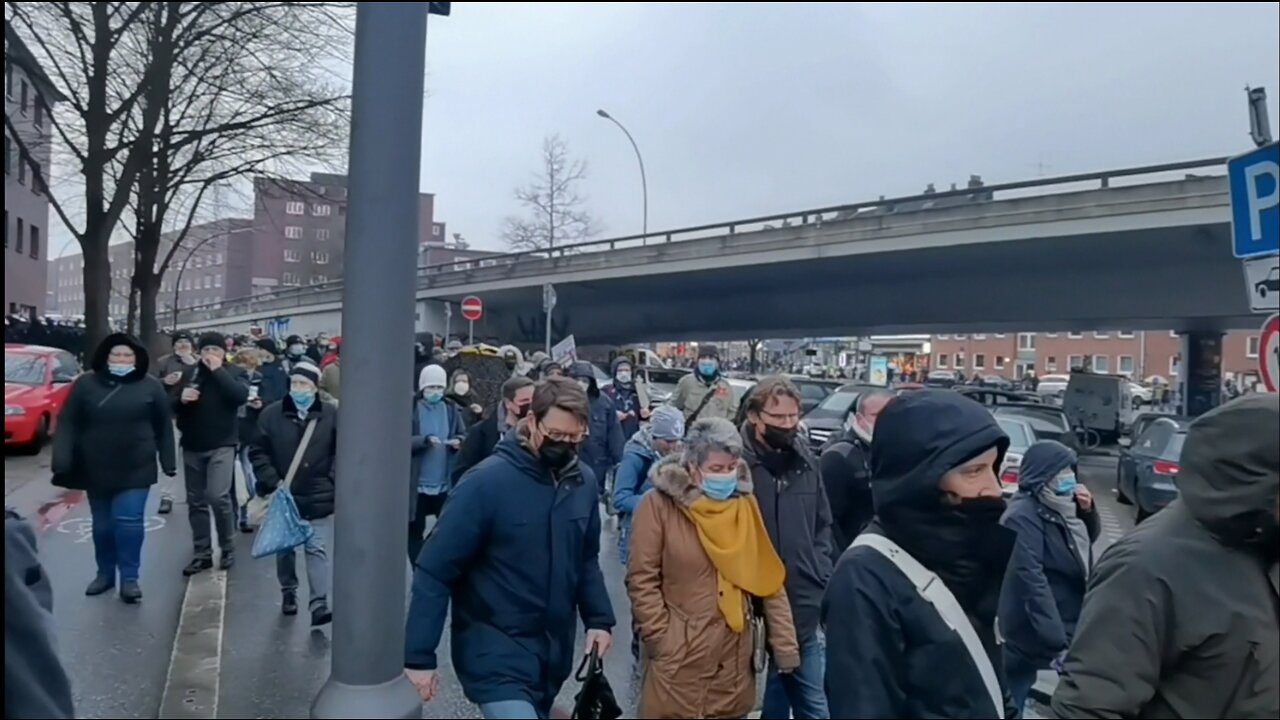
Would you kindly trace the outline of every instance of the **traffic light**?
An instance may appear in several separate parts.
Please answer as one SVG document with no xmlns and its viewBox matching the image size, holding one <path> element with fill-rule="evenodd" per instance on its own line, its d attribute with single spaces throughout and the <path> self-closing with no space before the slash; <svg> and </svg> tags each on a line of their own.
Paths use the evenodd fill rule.
<svg viewBox="0 0 1280 720">
<path fill-rule="evenodd" d="M 429 14 L 434 14 L 444 16 L 450 16 L 451 2 L 429 2 Z"/>
</svg>

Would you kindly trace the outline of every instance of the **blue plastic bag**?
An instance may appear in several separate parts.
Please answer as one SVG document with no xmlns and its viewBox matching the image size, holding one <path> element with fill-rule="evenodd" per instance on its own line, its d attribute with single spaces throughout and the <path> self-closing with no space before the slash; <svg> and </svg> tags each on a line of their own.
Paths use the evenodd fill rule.
<svg viewBox="0 0 1280 720">
<path fill-rule="evenodd" d="M 276 490 L 268 508 L 265 519 L 257 531 L 252 548 L 252 555 L 255 559 L 290 551 L 299 546 L 307 543 L 314 535 L 315 530 L 310 523 L 301 517 L 295 501 L 288 488 L 282 486 Z"/>
</svg>

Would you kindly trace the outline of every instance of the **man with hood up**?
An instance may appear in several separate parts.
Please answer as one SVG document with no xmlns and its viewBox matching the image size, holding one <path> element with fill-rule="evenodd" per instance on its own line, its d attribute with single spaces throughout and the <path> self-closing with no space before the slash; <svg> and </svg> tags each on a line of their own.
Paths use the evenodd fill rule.
<svg viewBox="0 0 1280 720">
<path fill-rule="evenodd" d="M 604 478 L 621 462 L 625 441 L 613 402 L 599 390 L 592 365 L 588 362 L 580 361 L 570 365 L 570 375 L 587 392 L 590 410 L 589 433 L 580 450 L 580 458 L 593 470 L 602 491 L 605 486 Z"/>
<path fill-rule="evenodd" d="M 823 447 L 820 457 L 820 466 L 833 517 L 833 564 L 853 540 L 872 519 L 874 512 L 870 480 L 870 450 L 876 421 L 880 413 L 895 396 L 890 390 L 877 390 L 862 394 L 856 400 L 856 410 L 848 418 L 845 432 L 835 436 Z"/>
<path fill-rule="evenodd" d="M 1275 718 L 1280 716 L 1280 621 L 1277 568 L 1280 551 L 1280 398 L 1271 393 L 1244 396 L 1203 415 L 1192 424 L 1183 445 L 1178 476 L 1179 498 L 1110 547 L 1099 560 L 1052 705 L 1056 718 Z"/>
<path fill-rule="evenodd" d="M 827 630 L 826 687 L 832 718 L 1011 718 L 1017 716 L 1001 678 L 1002 659 L 995 630 L 998 599 L 1016 535 L 999 524 L 1005 505 L 996 473 L 1010 442 L 983 405 L 947 390 L 922 390 L 897 397 L 879 414 L 871 450 L 872 488 L 876 517 L 838 561 L 822 602 L 822 617 Z"/>
<path fill-rule="evenodd" d="M 640 429 L 641 421 L 649 419 L 650 415 L 648 395 L 643 382 L 635 376 L 633 363 L 625 356 L 618 356 L 612 363 L 612 382 L 600 390 L 614 403 L 624 438 L 632 438 Z"/>
</svg>

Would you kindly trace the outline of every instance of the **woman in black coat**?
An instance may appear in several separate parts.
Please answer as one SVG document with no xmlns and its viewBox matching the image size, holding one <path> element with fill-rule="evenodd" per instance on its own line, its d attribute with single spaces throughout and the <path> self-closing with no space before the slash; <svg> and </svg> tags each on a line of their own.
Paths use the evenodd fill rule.
<svg viewBox="0 0 1280 720">
<path fill-rule="evenodd" d="M 86 590 L 87 596 L 101 595 L 116 586 L 118 573 L 122 601 L 135 604 L 142 596 L 139 584 L 141 553 L 145 530 L 145 510 L 150 487 L 157 482 L 157 458 L 165 475 L 176 476 L 175 440 L 169 400 L 161 382 L 148 374 L 149 357 L 144 345 L 126 334 L 108 335 L 93 354 L 91 370 L 76 380 L 61 411 L 52 453 L 53 482 L 56 486 L 86 491 L 90 505 L 97 574 Z"/>
</svg>

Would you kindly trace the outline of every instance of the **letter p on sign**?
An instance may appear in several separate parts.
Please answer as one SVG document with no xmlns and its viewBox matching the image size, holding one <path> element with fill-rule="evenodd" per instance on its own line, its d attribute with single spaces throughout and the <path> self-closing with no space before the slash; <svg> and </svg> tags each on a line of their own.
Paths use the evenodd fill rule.
<svg viewBox="0 0 1280 720">
<path fill-rule="evenodd" d="M 1280 146 L 1273 143 L 1228 161 L 1228 172 L 1232 217 L 1233 248 L 1235 257 L 1245 258 L 1277 252 L 1280 248 Z"/>
</svg>

